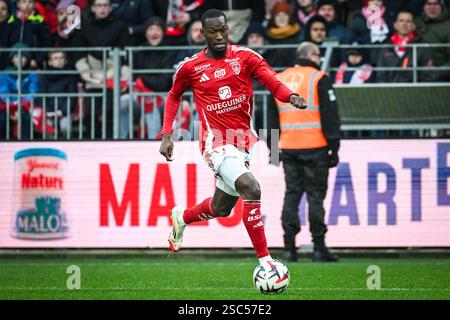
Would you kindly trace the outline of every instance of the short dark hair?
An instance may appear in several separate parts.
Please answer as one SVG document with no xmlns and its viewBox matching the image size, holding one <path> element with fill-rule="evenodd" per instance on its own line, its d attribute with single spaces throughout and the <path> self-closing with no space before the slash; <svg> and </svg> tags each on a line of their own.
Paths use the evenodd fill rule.
<svg viewBox="0 0 450 320">
<path fill-rule="evenodd" d="M 218 18 L 223 16 L 225 20 L 225 23 L 227 20 L 226 15 L 221 11 L 217 9 L 209 9 L 202 14 L 201 19 L 202 27 L 205 28 L 206 26 L 206 19 L 213 18 Z"/>
<path fill-rule="evenodd" d="M 153 16 L 151 17 L 145 21 L 144 25 L 146 31 L 150 26 L 155 25 L 159 26 L 163 31 L 164 33 L 166 29 L 166 24 L 164 20 L 158 16 Z"/>
<path fill-rule="evenodd" d="M 405 13 L 410 14 L 412 17 L 414 21 L 414 16 L 415 16 L 412 10 L 411 10 L 407 8 L 403 8 L 403 9 L 398 10 L 395 17 L 395 21 L 397 20 L 400 14 Z"/>
</svg>

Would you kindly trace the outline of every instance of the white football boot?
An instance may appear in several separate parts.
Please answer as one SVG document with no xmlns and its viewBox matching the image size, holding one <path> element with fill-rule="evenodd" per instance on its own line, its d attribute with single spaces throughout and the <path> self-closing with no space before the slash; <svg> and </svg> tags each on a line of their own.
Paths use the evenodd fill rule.
<svg viewBox="0 0 450 320">
<path fill-rule="evenodd" d="M 171 218 L 173 226 L 171 233 L 170 231 L 168 242 L 169 241 L 170 248 L 174 253 L 180 250 L 183 239 L 183 233 L 186 227 L 186 225 L 183 219 L 183 214 L 186 208 L 180 207 L 174 207 L 171 211 Z"/>
</svg>

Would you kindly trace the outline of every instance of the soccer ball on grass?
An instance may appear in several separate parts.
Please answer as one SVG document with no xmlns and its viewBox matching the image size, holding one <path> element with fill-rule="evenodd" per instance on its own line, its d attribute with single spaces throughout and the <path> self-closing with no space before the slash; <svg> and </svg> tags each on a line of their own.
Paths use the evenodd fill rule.
<svg viewBox="0 0 450 320">
<path fill-rule="evenodd" d="M 253 274 L 253 280 L 255 288 L 259 291 L 264 294 L 269 294 L 273 293 L 278 294 L 284 291 L 288 287 L 290 280 L 290 275 L 288 270 L 286 266 L 282 263 L 276 260 L 271 260 L 273 261 L 268 261 L 261 264 L 256 267 Z"/>
</svg>

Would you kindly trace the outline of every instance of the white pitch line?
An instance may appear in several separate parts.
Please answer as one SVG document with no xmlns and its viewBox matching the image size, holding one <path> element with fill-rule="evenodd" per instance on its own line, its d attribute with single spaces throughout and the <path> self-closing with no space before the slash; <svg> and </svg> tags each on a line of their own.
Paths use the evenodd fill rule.
<svg viewBox="0 0 450 320">
<path fill-rule="evenodd" d="M 288 288 L 287 291 L 300 291 L 298 292 L 307 291 L 365 291 L 369 292 L 392 291 L 439 291 L 450 292 L 450 288 L 384 288 L 378 289 L 356 288 Z M 154 292 L 155 288 L 102 288 L 82 288 L 78 290 L 69 290 L 65 288 L 57 287 L 44 287 L 38 288 L 34 287 L 30 288 L 24 287 L 15 287 L 11 288 L 0 288 L 0 291 L 37 291 L 41 290 L 54 291 L 61 291 L 80 292 L 85 290 L 88 291 L 143 291 L 141 292 L 150 291 Z M 205 290 L 224 290 L 231 291 L 229 290 L 237 291 L 256 290 L 252 288 L 220 287 L 192 287 L 188 290 L 198 291 Z M 185 291 L 187 288 L 159 288 L 160 291 Z"/>
<path fill-rule="evenodd" d="M 121 266 L 144 265 L 167 266 L 168 263 L 199 264 L 203 263 L 201 259 L 194 261 L 178 261 L 175 259 L 167 259 L 167 262 L 152 262 L 151 260 L 147 261 L 125 262 L 109 262 L 106 260 L 101 261 L 103 262 L 87 261 L 88 262 L 73 260 L 74 261 L 69 260 L 62 262 L 4 262 L 6 261 L 0 262 L 0 268 L 3 266 L 17 266 L 15 265 L 24 266 L 56 266 L 76 264 L 81 265 L 93 265 L 97 266 L 101 264 L 108 266 Z M 234 262 L 231 264 L 228 262 L 203 262 L 206 264 L 211 264 L 230 267 L 235 266 L 250 265 L 248 264 L 252 262 Z M 450 262 L 433 262 L 433 266 L 443 266 L 450 265 Z M 353 266 L 354 264 L 350 262 L 348 263 L 342 262 L 337 265 L 333 265 L 341 267 L 347 266 Z M 306 264 L 299 264 L 291 265 L 287 267 L 300 268 Z M 384 266 L 394 266 L 398 264 L 392 263 L 388 263 Z M 414 264 L 417 265 L 421 265 L 420 261 Z M 307 262 L 307 265 L 311 264 L 312 266 L 313 263 Z M 258 263 L 255 261 L 255 267 Z"/>
<path fill-rule="evenodd" d="M 94 262 L 88 262 L 72 261 L 52 263 L 39 263 L 35 262 L 31 263 L 0 263 L 0 270 L 4 266 L 61 266 L 65 266 L 73 264 L 76 264 L 80 266 L 87 265 L 92 265 L 97 266 L 103 264 L 106 266 L 134 266 L 132 265 L 140 266 L 144 265 L 146 266 L 150 265 L 159 266 L 167 266 L 168 263 L 177 262 L 176 260 L 170 260 L 167 262 L 150 262 L 152 261 L 144 262 L 145 261 L 139 262 L 134 262 L 132 263 L 128 262 L 124 263 L 118 262 L 109 262 L 105 261 L 104 263 Z M 212 264 L 222 266 L 226 266 L 230 267 L 248 265 L 249 263 L 240 262 L 229 264 L 231 263 L 219 262 L 207 262 L 207 264 Z M 189 262 L 183 262 L 189 264 L 195 264 L 197 265 L 203 263 L 200 261 L 193 261 Z M 255 261 L 255 267 L 257 264 Z"/>
</svg>

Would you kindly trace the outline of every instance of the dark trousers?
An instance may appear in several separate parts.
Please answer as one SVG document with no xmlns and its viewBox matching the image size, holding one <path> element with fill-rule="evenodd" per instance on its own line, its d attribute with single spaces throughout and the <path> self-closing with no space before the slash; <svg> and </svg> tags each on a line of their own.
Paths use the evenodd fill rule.
<svg viewBox="0 0 450 320">
<path fill-rule="evenodd" d="M 289 153 L 283 152 L 281 157 L 285 174 L 286 190 L 281 220 L 284 233 L 284 237 L 285 249 L 291 251 L 296 250 L 295 241 L 295 236 L 299 233 L 301 228 L 298 213 L 299 203 L 304 193 L 306 192 L 309 208 L 308 213 L 311 233 L 315 244 L 319 242 L 323 243 L 324 234 L 328 231 L 324 221 L 325 210 L 323 204 L 326 194 L 329 168 L 328 165 L 328 152 L 326 148 L 321 148 L 302 151 L 298 153 Z"/>
</svg>

